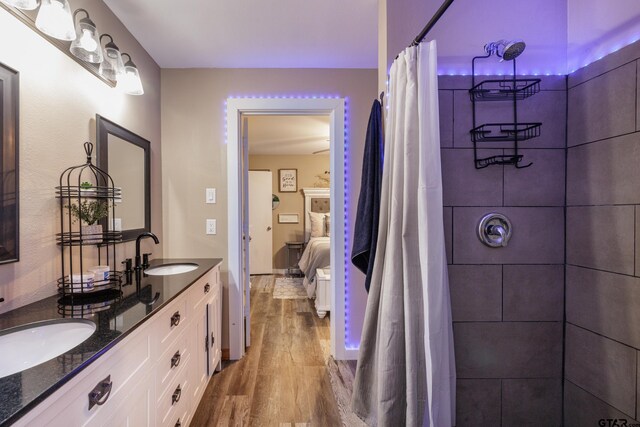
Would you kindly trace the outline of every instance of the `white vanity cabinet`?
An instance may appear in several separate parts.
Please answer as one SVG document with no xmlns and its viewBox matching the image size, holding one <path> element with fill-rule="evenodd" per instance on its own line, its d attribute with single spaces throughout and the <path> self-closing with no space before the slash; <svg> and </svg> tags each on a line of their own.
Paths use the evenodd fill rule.
<svg viewBox="0 0 640 427">
<path fill-rule="evenodd" d="M 219 265 L 210 270 L 172 301 L 139 326 L 90 365 L 16 422 L 15 426 L 151 426 L 188 426 L 214 370 L 221 367 L 221 301 L 222 293 Z M 98 403 L 89 408 L 91 390 L 96 390 L 95 399 Z"/>
</svg>

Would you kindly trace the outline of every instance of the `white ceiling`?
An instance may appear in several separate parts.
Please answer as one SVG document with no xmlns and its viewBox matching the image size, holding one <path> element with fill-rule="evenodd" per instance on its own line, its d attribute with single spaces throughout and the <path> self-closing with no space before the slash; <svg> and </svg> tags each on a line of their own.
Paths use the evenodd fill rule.
<svg viewBox="0 0 640 427">
<path fill-rule="evenodd" d="M 104 0 L 107 4 L 157 62 L 163 68 L 377 68 L 377 42 L 378 0 L 182 0 Z M 426 38 L 438 40 L 438 74 L 470 74 L 471 57 L 483 54 L 484 43 L 501 39 L 523 39 L 527 44 L 526 52 L 518 59 L 518 74 L 566 74 L 640 38 L 640 0 L 456 0 Z M 394 28 L 394 36 L 404 43 L 412 38 L 444 0 L 387 1 L 389 25 Z M 479 74 L 510 73 L 511 63 L 500 64 L 495 61 L 479 61 Z M 425 2 L 421 11 L 414 11 L 416 1 Z M 392 43 L 394 50 L 403 48 L 397 43 Z M 399 52 L 388 52 L 390 60 Z"/>
<path fill-rule="evenodd" d="M 259 116 L 248 116 L 248 138 L 250 155 L 295 155 L 312 154 L 317 151 L 328 150 L 330 146 L 330 125 L 329 116 L 322 116 L 263 115 Z M 327 151 L 321 154 L 328 154 Z"/>
<path fill-rule="evenodd" d="M 105 0 L 106 3 L 162 68 L 377 68 L 377 0 L 134 0 Z"/>
</svg>

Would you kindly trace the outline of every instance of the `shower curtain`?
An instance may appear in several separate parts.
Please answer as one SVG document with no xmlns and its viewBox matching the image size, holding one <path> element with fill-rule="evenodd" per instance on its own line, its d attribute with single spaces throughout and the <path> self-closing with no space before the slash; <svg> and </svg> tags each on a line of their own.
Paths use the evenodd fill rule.
<svg viewBox="0 0 640 427">
<path fill-rule="evenodd" d="M 455 370 L 450 302 L 444 238 L 436 59 L 437 55 L 435 41 L 408 48 L 400 54 L 391 67 L 389 92 L 390 104 L 385 126 L 385 166 L 383 174 L 377 251 L 368 298 L 351 407 L 369 426 L 422 426 L 449 427 L 455 424 Z"/>
</svg>

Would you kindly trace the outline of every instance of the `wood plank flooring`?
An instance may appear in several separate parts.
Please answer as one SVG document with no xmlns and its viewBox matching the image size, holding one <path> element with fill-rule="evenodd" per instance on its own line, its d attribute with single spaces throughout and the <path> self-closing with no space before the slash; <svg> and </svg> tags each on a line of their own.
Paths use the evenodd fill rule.
<svg viewBox="0 0 640 427">
<path fill-rule="evenodd" d="M 338 406 L 332 388 L 329 372 L 331 365 L 326 365 L 323 349 L 329 346 L 329 316 L 319 320 L 311 300 L 294 300 L 272 299 L 275 276 L 257 276 L 252 278 L 251 301 L 251 346 L 242 360 L 225 363 L 221 372 L 214 375 L 207 388 L 192 421 L 192 426 L 290 426 L 294 427 L 321 426 L 339 426 L 343 424 L 340 414 L 344 409 Z"/>
</svg>

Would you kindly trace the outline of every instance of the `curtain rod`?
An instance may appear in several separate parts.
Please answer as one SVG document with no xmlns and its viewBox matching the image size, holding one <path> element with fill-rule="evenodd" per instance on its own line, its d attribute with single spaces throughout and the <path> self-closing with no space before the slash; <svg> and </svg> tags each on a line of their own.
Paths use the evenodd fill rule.
<svg viewBox="0 0 640 427">
<path fill-rule="evenodd" d="M 444 14 L 449 7 L 453 2 L 455 0 L 445 0 L 445 1 L 436 12 L 420 33 L 416 37 L 410 45 L 410 46 L 417 46 L 425 37 L 432 28 Z"/>
</svg>

